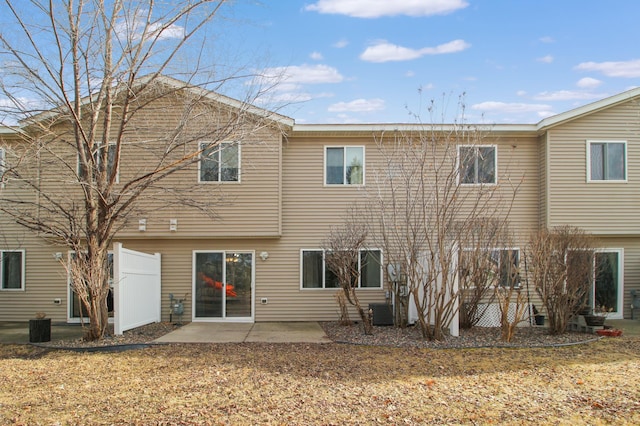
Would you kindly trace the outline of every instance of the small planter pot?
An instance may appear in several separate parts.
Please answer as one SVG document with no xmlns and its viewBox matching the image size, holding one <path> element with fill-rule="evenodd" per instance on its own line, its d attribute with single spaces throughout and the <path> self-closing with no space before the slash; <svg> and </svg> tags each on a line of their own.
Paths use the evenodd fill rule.
<svg viewBox="0 0 640 426">
<path fill-rule="evenodd" d="M 602 330 L 597 330 L 596 333 L 601 336 L 616 337 L 618 337 L 622 335 L 622 330 L 616 329 L 604 329 Z"/>
<path fill-rule="evenodd" d="M 29 342 L 32 343 L 49 342 L 51 339 L 51 321 L 50 317 L 45 319 L 33 319 L 29 320 Z"/>
<path fill-rule="evenodd" d="M 545 320 L 545 316 L 539 314 L 534 316 L 535 321 L 535 325 L 544 326 Z"/>
<path fill-rule="evenodd" d="M 585 315 L 584 317 L 585 321 L 588 326 L 603 326 L 605 321 L 605 317 L 603 316 L 591 315 Z"/>
</svg>

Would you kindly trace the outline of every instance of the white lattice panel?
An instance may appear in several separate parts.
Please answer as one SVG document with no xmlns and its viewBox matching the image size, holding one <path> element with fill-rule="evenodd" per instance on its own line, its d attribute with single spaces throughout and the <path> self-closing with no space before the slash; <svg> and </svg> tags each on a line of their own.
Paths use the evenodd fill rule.
<svg viewBox="0 0 640 426">
<path fill-rule="evenodd" d="M 499 306 L 496 302 L 491 304 L 479 304 L 477 312 L 481 315 L 479 320 L 476 326 L 483 327 L 500 327 L 500 321 L 501 315 Z M 528 314 L 533 311 L 529 309 L 525 314 L 523 320 L 519 325 L 530 325 L 534 324 L 533 317 Z M 515 317 L 516 303 L 511 303 L 509 307 L 508 317 L 509 321 L 513 321 Z"/>
</svg>

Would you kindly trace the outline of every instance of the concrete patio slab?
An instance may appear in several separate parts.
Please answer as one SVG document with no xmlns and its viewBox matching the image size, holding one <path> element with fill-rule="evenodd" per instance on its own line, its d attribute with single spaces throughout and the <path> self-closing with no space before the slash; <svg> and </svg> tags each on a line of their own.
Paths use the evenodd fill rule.
<svg viewBox="0 0 640 426">
<path fill-rule="evenodd" d="M 327 343 L 331 341 L 325 334 L 321 326 L 316 322 L 291 322 L 287 323 L 273 322 L 267 322 L 263 323 L 255 323 L 251 331 L 244 342 L 293 343 Z"/>
<path fill-rule="evenodd" d="M 160 343 L 230 343 L 253 342 L 286 343 L 330 343 L 321 326 L 316 322 L 295 322 L 291 323 L 277 322 L 255 323 L 227 323 L 191 322 L 178 329 L 171 332 L 153 342 Z"/>
</svg>

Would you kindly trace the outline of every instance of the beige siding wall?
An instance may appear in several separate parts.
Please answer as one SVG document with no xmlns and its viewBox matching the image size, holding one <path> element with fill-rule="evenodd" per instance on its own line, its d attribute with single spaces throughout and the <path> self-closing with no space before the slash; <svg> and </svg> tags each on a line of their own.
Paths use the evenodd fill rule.
<svg viewBox="0 0 640 426">
<path fill-rule="evenodd" d="M 33 235 L 14 228 L 7 227 L 3 222 L 2 230 L 3 234 L 1 249 L 6 250 L 24 250 L 25 272 L 25 290 L 0 290 L 0 321 L 25 321 L 35 317 L 36 312 L 43 312 L 55 322 L 66 322 L 67 310 L 66 274 L 64 269 L 54 257 L 55 252 L 67 253 L 64 250 L 47 245 Z M 54 299 L 61 299 L 59 304 L 54 303 Z"/>
<path fill-rule="evenodd" d="M 548 186 L 549 182 L 548 175 L 549 171 L 547 165 L 548 161 L 547 157 L 548 153 L 547 133 L 539 137 L 538 142 L 538 156 L 539 166 L 538 170 L 539 176 L 539 224 L 541 228 L 547 226 L 548 204 Z"/>
<path fill-rule="evenodd" d="M 191 320 L 191 306 L 193 271 L 192 259 L 194 250 L 250 250 L 255 252 L 255 321 L 270 321 L 334 320 L 338 318 L 338 307 L 334 297 L 337 290 L 319 290 L 301 289 L 300 276 L 300 250 L 305 249 L 318 249 L 332 225 L 340 224 L 347 207 L 364 196 L 364 191 L 356 187 L 324 187 L 324 146 L 329 145 L 365 145 L 366 180 L 371 186 L 373 182 L 372 172 L 380 160 L 372 137 L 320 136 L 311 137 L 292 137 L 285 142 L 282 151 L 272 148 L 274 157 L 262 156 L 268 163 L 273 158 L 276 165 L 273 174 L 279 176 L 277 159 L 282 155 L 282 187 L 275 186 L 274 194 L 282 193 L 282 237 L 262 238 L 259 234 L 246 238 L 234 232 L 209 232 L 204 224 L 200 229 L 205 230 L 195 235 L 183 235 L 181 231 L 188 220 L 179 215 L 178 233 L 162 233 L 160 238 L 154 237 L 152 220 L 146 233 L 134 232 L 136 238 L 127 238 L 126 233 L 118 239 L 128 248 L 151 253 L 158 252 L 162 254 L 162 304 L 163 320 L 169 320 L 169 292 L 179 297 L 188 292 L 185 320 Z M 515 246 L 522 247 L 530 230 L 538 227 L 539 177 L 537 141 L 535 137 L 503 137 L 491 139 L 498 146 L 499 182 L 506 189 L 515 185 L 519 186 L 510 217 L 516 236 Z M 60 249 L 38 246 L 28 250 L 27 257 L 28 276 L 27 291 L 9 299 L 0 294 L 0 302 L 3 306 L 16 305 L 15 309 L 1 311 L 2 319 L 27 319 L 40 309 L 56 320 L 65 321 L 67 313 L 67 293 L 65 271 L 53 260 L 53 254 Z M 385 301 L 384 289 L 361 289 L 359 293 L 362 304 Z M 247 216 L 248 228 L 260 227 L 262 223 L 261 209 L 257 206 L 253 213 Z M 247 177 L 247 184 L 257 182 L 262 174 L 262 167 L 257 156 L 254 168 L 255 176 Z M 263 250 L 270 254 L 265 262 L 258 257 Z M 62 305 L 53 305 L 53 298 L 62 298 Z M 248 190 L 246 198 L 259 197 Z M 264 297 L 269 302 L 264 305 L 259 302 Z M 269 164 L 264 166 L 268 171 L 273 165 Z"/>
<path fill-rule="evenodd" d="M 580 118 L 552 129 L 548 133 L 550 190 L 548 199 L 549 207 L 549 226 L 568 224 L 577 226 L 595 234 L 618 234 L 623 235 L 638 234 L 640 227 L 640 215 L 637 214 L 640 208 L 640 130 L 639 106 L 634 102 L 629 102 L 624 104 Z M 606 140 L 627 141 L 627 166 L 628 183 L 607 182 L 587 182 L 587 140 Z"/>
</svg>

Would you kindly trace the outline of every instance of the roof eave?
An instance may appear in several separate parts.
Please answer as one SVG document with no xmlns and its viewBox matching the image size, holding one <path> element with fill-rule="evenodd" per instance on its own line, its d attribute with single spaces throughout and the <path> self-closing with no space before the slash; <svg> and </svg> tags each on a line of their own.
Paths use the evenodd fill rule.
<svg viewBox="0 0 640 426">
<path fill-rule="evenodd" d="M 541 120 L 537 125 L 537 130 L 541 133 L 551 128 L 556 126 L 616 105 L 630 100 L 640 96 L 640 87 L 638 87 L 591 103 Z"/>
</svg>

